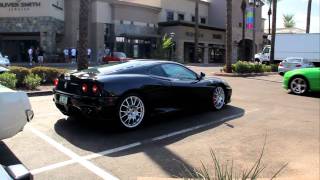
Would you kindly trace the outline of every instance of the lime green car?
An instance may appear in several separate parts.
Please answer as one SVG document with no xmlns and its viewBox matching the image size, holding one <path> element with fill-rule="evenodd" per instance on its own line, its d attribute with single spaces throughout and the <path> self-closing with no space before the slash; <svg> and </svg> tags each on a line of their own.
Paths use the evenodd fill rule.
<svg viewBox="0 0 320 180">
<path fill-rule="evenodd" d="M 315 67 L 317 68 L 307 68 L 299 69 L 287 72 L 284 76 L 283 87 L 288 90 L 288 89 L 293 93 L 299 95 L 306 94 L 304 93 L 311 92 L 320 92 L 320 67 Z"/>
</svg>

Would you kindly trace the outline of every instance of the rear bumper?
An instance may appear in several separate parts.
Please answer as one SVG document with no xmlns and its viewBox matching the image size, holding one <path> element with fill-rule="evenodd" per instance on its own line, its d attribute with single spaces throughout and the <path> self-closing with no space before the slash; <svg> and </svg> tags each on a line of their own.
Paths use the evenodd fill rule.
<svg viewBox="0 0 320 180">
<path fill-rule="evenodd" d="M 64 114 L 69 116 L 76 115 L 76 116 L 81 115 L 92 117 L 95 116 L 99 116 L 103 117 L 111 115 L 114 111 L 117 104 L 118 97 L 92 97 L 76 95 L 54 90 L 53 93 L 54 95 L 53 100 L 55 103 L 58 109 Z M 67 104 L 62 104 L 58 101 L 61 95 L 68 97 Z"/>
</svg>

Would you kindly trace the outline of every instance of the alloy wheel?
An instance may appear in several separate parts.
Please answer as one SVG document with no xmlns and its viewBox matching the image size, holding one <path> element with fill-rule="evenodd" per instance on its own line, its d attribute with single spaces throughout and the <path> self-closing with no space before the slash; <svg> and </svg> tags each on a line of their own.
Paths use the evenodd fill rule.
<svg viewBox="0 0 320 180">
<path fill-rule="evenodd" d="M 143 119 L 144 119 L 145 111 L 145 107 L 143 102 L 142 99 L 137 96 L 127 96 L 122 102 L 119 109 L 119 117 L 122 124 L 127 128 L 134 128 L 140 125 Z"/>
<path fill-rule="evenodd" d="M 290 84 L 290 88 L 293 93 L 296 94 L 304 94 L 307 90 L 307 81 L 306 83 L 305 79 L 301 78 L 296 78 L 292 80 Z"/>
<path fill-rule="evenodd" d="M 225 102 L 225 93 L 223 88 L 219 86 L 220 87 L 218 87 L 214 90 L 213 97 L 213 104 L 215 109 L 219 110 L 224 106 Z"/>
</svg>

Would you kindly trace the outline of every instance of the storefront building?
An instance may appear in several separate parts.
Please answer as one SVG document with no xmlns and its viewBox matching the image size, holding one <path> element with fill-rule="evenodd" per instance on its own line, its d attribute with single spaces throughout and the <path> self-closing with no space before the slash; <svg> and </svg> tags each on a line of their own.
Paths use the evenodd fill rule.
<svg viewBox="0 0 320 180">
<path fill-rule="evenodd" d="M 174 59 L 180 62 L 197 63 L 220 63 L 224 61 L 225 55 L 225 13 L 218 11 L 225 8 L 224 0 L 201 0 L 199 8 L 199 41 L 200 45 L 198 51 L 199 61 L 194 61 L 194 27 L 195 17 L 194 10 L 195 4 L 194 0 L 91 0 L 89 10 L 89 23 L 88 44 L 92 51 L 92 61 L 97 61 L 104 55 L 105 49 L 122 52 L 126 53 L 128 57 L 137 58 L 155 58 L 155 55 L 161 47 L 161 40 L 164 34 L 174 34 L 173 39 L 175 43 L 173 55 Z M 79 18 L 80 0 L 5 0 L 0 2 L 0 50 L 3 54 L 8 55 L 12 62 L 27 62 L 27 49 L 31 47 L 41 47 L 45 50 L 47 62 L 62 62 L 63 58 L 62 51 L 66 48 L 77 48 L 79 39 Z M 241 11 L 237 7 L 240 3 L 235 3 L 234 7 L 238 9 L 234 11 L 234 31 L 233 41 L 236 49 L 238 49 L 237 45 L 241 40 Z M 260 48 L 260 33 L 261 29 L 257 27 L 257 43 Z M 260 26 L 261 8 L 258 11 L 257 25 Z M 252 36 L 248 30 L 246 39 L 250 40 Z M 237 56 L 236 50 L 233 56 Z"/>
<path fill-rule="evenodd" d="M 0 50 L 4 53 L 9 56 L 12 62 L 22 62 L 27 60 L 27 50 L 31 47 L 35 48 L 37 47 L 41 47 L 49 54 L 54 54 L 56 51 L 57 44 L 61 43 L 64 26 L 64 0 L 19 0 L 13 1 L 5 0 L 0 2 Z"/>
</svg>

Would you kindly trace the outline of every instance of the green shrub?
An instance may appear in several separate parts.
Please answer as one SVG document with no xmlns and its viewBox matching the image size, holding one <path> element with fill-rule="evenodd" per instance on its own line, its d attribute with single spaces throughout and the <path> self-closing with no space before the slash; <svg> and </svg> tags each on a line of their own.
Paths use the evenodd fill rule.
<svg viewBox="0 0 320 180">
<path fill-rule="evenodd" d="M 0 75 L 0 84 L 9 88 L 14 89 L 16 87 L 17 79 L 15 74 L 11 73 L 7 73 L 9 72 L 1 74 Z"/>
<path fill-rule="evenodd" d="M 271 64 L 271 68 L 272 72 L 278 72 L 278 64 Z"/>
<path fill-rule="evenodd" d="M 269 65 L 263 65 L 263 72 L 271 72 L 272 70 L 271 66 Z"/>
<path fill-rule="evenodd" d="M 41 78 L 38 75 L 34 74 L 30 73 L 32 74 L 27 75 L 24 80 L 24 83 L 27 88 L 31 90 L 33 90 L 40 86 L 41 82 Z"/>
<path fill-rule="evenodd" d="M 257 73 L 272 72 L 277 71 L 277 66 L 275 65 L 272 66 L 259 63 L 256 63 L 244 61 L 238 61 L 237 63 L 233 64 L 232 65 L 232 72 L 237 73 Z M 224 66 L 223 69 L 224 72 L 226 72 L 226 66 Z"/>
<path fill-rule="evenodd" d="M 231 67 L 232 68 L 232 72 L 235 72 L 235 64 L 232 64 Z M 222 72 L 226 72 L 226 66 L 225 64 L 222 70 L 224 71 Z"/>
<path fill-rule="evenodd" d="M 17 87 L 21 87 L 23 86 L 23 82 L 26 76 L 30 74 L 30 70 L 28 68 L 22 67 L 21 67 L 14 66 L 10 67 L 10 72 L 16 75 L 17 81 Z"/>
<path fill-rule="evenodd" d="M 54 79 L 55 79 L 67 71 L 66 69 L 62 69 L 47 67 L 35 67 L 31 69 L 31 73 L 38 75 L 41 79 L 42 83 L 53 83 Z"/>
<path fill-rule="evenodd" d="M 235 63 L 235 72 L 238 73 L 251 73 L 253 71 L 254 67 L 249 62 L 241 61 L 237 61 L 239 62 Z"/>
<path fill-rule="evenodd" d="M 253 72 L 257 73 L 261 73 L 264 72 L 263 69 L 263 64 L 258 63 L 254 63 L 253 68 Z"/>
</svg>

